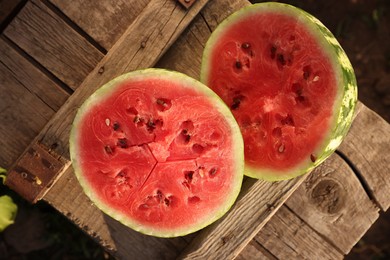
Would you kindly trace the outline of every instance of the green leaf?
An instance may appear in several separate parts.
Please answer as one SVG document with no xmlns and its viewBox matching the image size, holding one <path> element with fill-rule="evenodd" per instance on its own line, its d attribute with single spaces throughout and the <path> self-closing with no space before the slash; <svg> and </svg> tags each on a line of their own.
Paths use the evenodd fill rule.
<svg viewBox="0 0 390 260">
<path fill-rule="evenodd" d="M 0 179 L 2 179 L 2 183 L 5 184 L 6 176 L 6 174 L 7 170 L 1 167 L 0 168 Z"/>
<path fill-rule="evenodd" d="M 5 228 L 14 223 L 17 211 L 17 206 L 13 201 L 11 197 L 7 195 L 2 195 L 4 196 L 0 196 L 0 232 L 2 232 Z"/>
</svg>

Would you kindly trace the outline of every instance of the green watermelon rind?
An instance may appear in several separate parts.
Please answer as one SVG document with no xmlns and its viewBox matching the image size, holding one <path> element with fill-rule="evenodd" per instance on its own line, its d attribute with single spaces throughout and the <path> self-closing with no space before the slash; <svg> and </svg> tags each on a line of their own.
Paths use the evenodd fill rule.
<svg viewBox="0 0 390 260">
<path fill-rule="evenodd" d="M 238 125 L 230 110 L 220 98 L 210 89 L 198 81 L 183 74 L 162 69 L 145 69 L 126 73 L 108 82 L 100 88 L 87 99 L 79 109 L 74 119 L 70 135 L 70 156 L 75 174 L 85 193 L 98 208 L 108 215 L 125 225 L 143 234 L 160 237 L 172 237 L 183 236 L 197 231 L 211 224 L 223 216 L 231 207 L 234 203 L 240 191 L 244 173 L 244 149 L 242 136 Z M 185 228 L 173 230 L 168 230 L 146 227 L 134 220 L 130 219 L 120 212 L 112 208 L 100 200 L 93 190 L 93 188 L 83 176 L 80 166 L 79 167 L 77 144 L 79 136 L 78 135 L 77 126 L 82 122 L 82 118 L 85 113 L 107 95 L 111 93 L 124 81 L 142 79 L 145 78 L 162 78 L 179 82 L 183 87 L 187 87 L 195 90 L 204 95 L 212 101 L 215 109 L 225 117 L 226 121 L 231 127 L 233 140 L 231 149 L 236 152 L 233 164 L 235 165 L 234 178 L 233 177 L 234 184 L 231 192 L 225 203 L 218 207 L 217 212 L 212 212 L 207 216 L 205 215 L 204 221 L 190 228 Z"/>
<path fill-rule="evenodd" d="M 225 31 L 226 27 L 237 22 L 249 15 L 261 12 L 274 12 L 281 13 L 295 17 L 301 25 L 307 28 L 323 49 L 327 56 L 331 58 L 332 65 L 336 74 L 336 79 L 338 83 L 338 92 L 336 96 L 329 131 L 323 141 L 313 153 L 317 156 L 314 164 L 309 158 L 289 171 L 278 171 L 271 169 L 259 169 L 246 164 L 245 175 L 250 177 L 272 181 L 291 179 L 309 172 L 328 158 L 338 147 L 346 135 L 352 123 L 355 107 L 357 103 L 357 84 L 353 68 L 345 52 L 333 34 L 316 18 L 312 15 L 298 8 L 287 4 L 267 2 L 247 6 L 235 12 L 225 19 L 214 31 L 207 42 L 203 53 L 200 77 L 200 81 L 206 84 L 210 66 L 208 57 L 211 55 L 213 47 Z"/>
</svg>

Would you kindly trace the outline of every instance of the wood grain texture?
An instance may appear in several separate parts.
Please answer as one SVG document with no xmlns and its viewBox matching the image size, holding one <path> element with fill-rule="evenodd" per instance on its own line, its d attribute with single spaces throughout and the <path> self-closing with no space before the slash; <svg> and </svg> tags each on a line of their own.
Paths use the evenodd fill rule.
<svg viewBox="0 0 390 260">
<path fill-rule="evenodd" d="M 306 176 L 302 176 L 292 180 L 276 182 L 267 182 L 248 178 L 243 184 L 240 195 L 236 202 L 227 214 L 215 223 L 200 232 L 180 256 L 180 258 L 187 259 L 234 259 L 259 231 L 270 219 L 285 201 L 304 180 Z"/>
<path fill-rule="evenodd" d="M 339 148 L 339 151 L 353 164 L 368 190 L 370 194 L 378 204 L 383 211 L 387 211 L 390 205 L 390 124 L 388 123 L 374 112 L 361 104 L 361 108 L 353 124 L 347 137 Z"/>
<path fill-rule="evenodd" d="M 97 49 L 75 31 L 51 10 L 41 1 L 34 0 L 28 1 L 24 7 L 7 27 L 3 33 L 14 42 L 22 49 L 57 77 L 73 89 L 76 89 L 87 75 L 96 65 L 103 56 Z"/>
<path fill-rule="evenodd" d="M 26 147 L 65 101 L 69 95 L 64 91 L 54 82 L 29 62 L 9 45 L 3 38 L 0 38 L 0 120 L 2 123 L 0 125 L 0 145 L 1 149 L 0 156 L 0 166 L 7 168 L 16 160 Z"/>
<path fill-rule="evenodd" d="M 371 226 L 378 217 L 378 208 L 368 197 L 356 175 L 342 158 L 336 154 L 333 154 L 310 175 L 301 186 L 290 198 L 286 203 L 289 208 L 315 231 L 325 238 L 336 248 L 344 254 L 347 254 Z"/>
<path fill-rule="evenodd" d="M 117 41 L 127 28 L 141 12 L 150 0 L 121 0 L 113 2 L 105 0 L 86 1 L 82 0 L 65 1 L 61 0 L 51 0 L 59 9 L 81 28 L 98 43 L 108 51 L 116 41 Z"/>
<path fill-rule="evenodd" d="M 269 252 L 278 259 L 342 259 L 343 255 L 323 238 L 312 229 L 287 207 L 283 205 L 272 218 L 255 237 L 254 240 L 263 246 Z"/>
<path fill-rule="evenodd" d="M 235 259 L 238 260 L 252 260 L 254 259 L 259 260 L 264 259 L 277 260 L 277 258 L 268 252 L 267 252 L 265 248 L 261 245 L 254 239 L 252 239 L 249 244 L 245 247 Z"/>
</svg>

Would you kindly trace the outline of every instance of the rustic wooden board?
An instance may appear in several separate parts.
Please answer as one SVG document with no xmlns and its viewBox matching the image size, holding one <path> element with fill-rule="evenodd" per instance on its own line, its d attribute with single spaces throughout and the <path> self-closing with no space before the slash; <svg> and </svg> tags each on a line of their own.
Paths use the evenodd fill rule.
<svg viewBox="0 0 390 260">
<path fill-rule="evenodd" d="M 329 158 L 313 172 L 286 203 L 286 204 L 294 213 L 314 230 L 329 241 L 334 247 L 344 254 L 347 254 L 351 249 L 372 225 L 379 216 L 377 207 L 369 198 L 355 174 L 345 161 L 338 154 L 334 154 Z"/>
<path fill-rule="evenodd" d="M 232 259 L 236 257 L 251 240 L 270 219 L 285 201 L 304 180 L 306 176 L 302 176 L 292 180 L 276 182 L 268 182 L 247 178 L 243 185 L 238 199 L 229 212 L 217 222 L 200 232 L 183 252 L 180 257 L 186 259 Z"/>
<path fill-rule="evenodd" d="M 381 209 L 385 212 L 390 206 L 390 124 L 362 104 L 360 104 L 361 107 L 356 119 L 353 123 L 349 134 L 340 147 L 339 150 L 353 165 L 369 192 L 369 193 L 378 204 Z"/>
<path fill-rule="evenodd" d="M 266 259 L 277 260 L 277 258 L 271 254 L 261 245 L 254 239 L 250 241 L 250 242 L 241 252 L 235 259 L 237 260 L 241 260 Z"/>
<path fill-rule="evenodd" d="M 58 15 L 51 10 L 41 1 L 34 0 L 28 1 L 24 7 L 7 27 L 4 32 L 5 36 L 14 42 L 28 54 L 71 88 L 76 89 L 88 74 L 96 65 L 104 55 L 99 51 L 84 38 L 63 21 Z"/>
<path fill-rule="evenodd" d="M 39 132 L 46 123 L 54 114 L 65 101 L 69 95 L 63 90 L 53 81 L 34 66 L 14 49 L 9 43 L 0 37 L 0 120 L 2 123 L 0 125 L 0 145 L 1 149 L 0 158 L 0 166 L 7 168 L 15 161 L 25 148 Z"/>
<path fill-rule="evenodd" d="M 343 255 L 322 237 L 312 229 L 286 206 L 284 204 L 259 233 L 255 236 L 254 240 L 260 244 L 272 255 L 279 259 L 342 259 Z"/>
<path fill-rule="evenodd" d="M 108 51 L 112 46 L 120 37 L 124 33 L 126 29 L 141 12 L 150 0 L 139 0 L 115 1 L 115 5 L 112 1 L 102 0 L 87 1 L 81 0 L 71 1 L 55 0 L 51 0 L 62 12 L 81 28 L 98 43 Z"/>
</svg>

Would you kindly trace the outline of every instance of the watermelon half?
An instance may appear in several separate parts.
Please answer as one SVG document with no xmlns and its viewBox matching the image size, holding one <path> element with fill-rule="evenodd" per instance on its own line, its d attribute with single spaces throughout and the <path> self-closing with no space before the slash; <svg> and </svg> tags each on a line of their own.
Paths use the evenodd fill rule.
<svg viewBox="0 0 390 260">
<path fill-rule="evenodd" d="M 222 22 L 213 33 L 206 44 L 202 60 L 201 81 L 214 90 L 229 106 L 240 126 L 244 140 L 246 165 L 246 175 L 272 181 L 292 178 L 308 172 L 325 160 L 340 144 L 350 127 L 357 98 L 357 87 L 353 69 L 345 53 L 333 35 L 321 22 L 311 15 L 290 5 L 277 3 L 262 3 L 246 7 L 234 13 Z"/>
<path fill-rule="evenodd" d="M 239 127 L 228 107 L 215 93 L 199 82 L 185 75 L 160 69 L 146 69 L 125 74 L 107 83 L 88 98 L 80 108 L 74 120 L 70 138 L 70 154 L 75 173 L 86 194 L 102 211 L 131 228 L 145 234 L 163 237 L 181 236 L 198 230 L 210 224 L 227 212 L 237 197 L 241 187 L 244 168 L 244 153 L 243 142 Z"/>
</svg>

